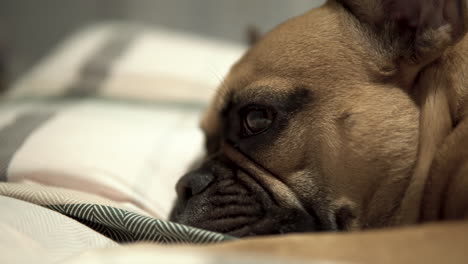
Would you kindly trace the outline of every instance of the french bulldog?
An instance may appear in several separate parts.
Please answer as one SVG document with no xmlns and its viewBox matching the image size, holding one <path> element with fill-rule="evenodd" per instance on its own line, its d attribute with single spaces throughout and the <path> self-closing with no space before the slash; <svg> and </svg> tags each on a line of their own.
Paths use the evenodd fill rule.
<svg viewBox="0 0 468 264">
<path fill-rule="evenodd" d="M 324 5 L 281 24 L 256 42 L 232 68 L 203 117 L 201 127 L 206 137 L 206 154 L 200 166 L 182 177 L 176 187 L 178 198 L 170 218 L 174 221 L 239 237 L 300 232 L 360 230 L 416 224 L 432 221 L 454 220 L 468 217 L 468 70 L 467 8 L 465 0 L 328 0 Z"/>
</svg>

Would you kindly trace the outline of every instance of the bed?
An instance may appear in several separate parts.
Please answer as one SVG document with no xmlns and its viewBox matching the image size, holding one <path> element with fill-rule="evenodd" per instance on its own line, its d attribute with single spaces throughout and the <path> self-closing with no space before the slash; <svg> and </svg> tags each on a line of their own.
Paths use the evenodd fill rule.
<svg viewBox="0 0 468 264">
<path fill-rule="evenodd" d="M 363 234 L 359 245 L 340 234 L 276 236 L 246 240 L 170 222 L 167 217 L 175 198 L 175 183 L 200 155 L 203 148 L 203 138 L 198 126 L 199 116 L 232 64 L 242 55 L 247 48 L 241 45 L 159 28 L 148 28 L 139 25 L 107 23 L 91 26 L 74 33 L 10 87 L 1 99 L 0 110 L 0 231 L 0 263 L 223 263 L 403 263 L 437 263 L 441 261 L 456 262 L 467 258 L 457 243 L 461 238 L 453 237 L 450 257 L 439 254 L 440 243 L 425 240 L 426 231 L 418 229 L 405 230 L 413 240 L 401 242 L 401 247 L 388 247 L 381 241 L 375 241 Z M 410 251 L 407 243 L 427 243 L 427 253 Z M 382 230 L 385 240 L 399 239 L 398 233 Z M 370 249 L 366 254 L 362 247 Z"/>
</svg>

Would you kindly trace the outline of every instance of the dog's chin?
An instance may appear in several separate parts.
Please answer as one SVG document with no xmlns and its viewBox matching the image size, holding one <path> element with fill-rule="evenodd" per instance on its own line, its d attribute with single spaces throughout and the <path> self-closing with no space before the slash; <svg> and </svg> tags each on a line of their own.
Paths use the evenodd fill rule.
<svg viewBox="0 0 468 264">
<path fill-rule="evenodd" d="M 255 182 L 246 183 L 239 180 L 239 176 L 220 179 L 213 183 L 201 194 L 185 199 L 179 198 L 171 215 L 171 220 L 186 225 L 239 237 L 255 236 L 302 232 L 319 231 L 317 219 L 301 209 L 291 208 L 283 208 L 279 206 L 266 189 Z M 231 173 L 233 174 L 244 174 L 243 172 Z"/>
</svg>

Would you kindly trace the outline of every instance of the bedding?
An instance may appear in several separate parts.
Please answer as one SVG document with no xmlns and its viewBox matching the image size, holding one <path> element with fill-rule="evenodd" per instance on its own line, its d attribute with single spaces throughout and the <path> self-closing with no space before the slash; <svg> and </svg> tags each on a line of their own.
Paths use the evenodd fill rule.
<svg viewBox="0 0 468 264">
<path fill-rule="evenodd" d="M 127 209 L 125 205 L 121 205 L 103 198 L 80 192 L 59 188 L 50 187 L 33 184 L 26 184 L 4 183 L 0 185 L 0 194 L 3 199 L 11 200 L 15 199 L 44 207 L 69 217 L 77 221 L 110 239 L 118 243 L 143 242 L 172 243 L 190 243 L 199 244 L 229 240 L 235 239 L 234 238 L 220 234 L 189 227 L 166 221 L 153 218 L 141 213 L 135 212 L 132 208 Z"/>
<path fill-rule="evenodd" d="M 242 45 L 154 27 L 149 28 L 139 25 L 111 23 L 104 23 L 81 30 L 67 39 L 26 74 L 15 83 L 3 97 L 9 99 L 47 97 L 58 97 L 63 98 L 92 96 L 97 97 L 108 97 L 126 100 L 144 100 L 148 102 L 163 101 L 206 104 L 233 63 L 241 57 L 246 48 Z"/>
<path fill-rule="evenodd" d="M 118 103 L 97 99 L 81 99 L 79 100 L 57 101 L 35 100 L 4 102 L 0 107 L 0 141 L 4 142 L 0 151 L 1 180 L 11 182 L 20 182 L 27 181 L 88 192 L 122 203 L 132 204 L 155 218 L 166 219 L 175 197 L 175 183 L 202 150 L 202 138 L 197 126 L 200 107 L 194 107 L 157 104 L 150 106 L 128 103 Z"/>
<path fill-rule="evenodd" d="M 16 182 L 27 181 L 88 192 L 137 207 L 156 218 L 166 219 L 175 197 L 175 183 L 202 151 L 203 140 L 198 125 L 199 115 L 215 90 L 220 80 L 245 50 L 244 46 L 159 28 L 147 28 L 143 26 L 128 24 L 104 23 L 81 30 L 67 39 L 13 85 L 1 99 L 0 110 L 0 140 L 4 143 L 0 153 L 0 181 Z"/>
<path fill-rule="evenodd" d="M 0 263 L 38 263 L 38 260 L 43 263 L 56 263 L 67 259 L 88 250 L 103 248 L 118 247 L 117 243 L 106 237 L 81 224 L 73 219 L 43 207 L 16 199 L 0 195 L 0 229 L 2 234 L 0 237 Z"/>
<path fill-rule="evenodd" d="M 166 221 L 175 197 L 175 182 L 200 155 L 203 145 L 203 139 L 198 127 L 199 116 L 215 89 L 219 81 L 244 50 L 243 46 L 177 32 L 134 25 L 108 23 L 90 27 L 74 34 L 41 61 L 29 72 L 13 84 L 0 100 L 0 206 L 2 210 L 0 216 L 0 263 L 29 263 L 35 259 L 42 263 L 62 262 L 90 249 L 117 247 L 125 243 L 145 241 L 166 244 L 200 244 L 227 241 L 235 238 Z"/>
</svg>

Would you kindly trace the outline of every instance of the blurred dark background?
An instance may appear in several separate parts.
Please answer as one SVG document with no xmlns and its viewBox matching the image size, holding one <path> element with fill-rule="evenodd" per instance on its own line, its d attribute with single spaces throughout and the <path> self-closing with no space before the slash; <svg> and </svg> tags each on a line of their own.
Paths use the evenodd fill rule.
<svg viewBox="0 0 468 264">
<path fill-rule="evenodd" d="M 52 48 L 68 35 L 87 25 L 104 21 L 125 21 L 166 27 L 171 29 L 183 31 L 236 42 L 244 42 L 246 38 L 246 30 L 249 25 L 254 25 L 263 32 L 270 30 L 274 26 L 288 18 L 302 13 L 321 4 L 323 0 L 174 0 L 69 0 L 0 0 L 0 59 L 4 64 L 7 60 L 7 66 L 2 66 L 0 62 L 0 76 L 2 71 L 8 72 L 9 79 L 13 80 L 26 71 Z"/>
</svg>

